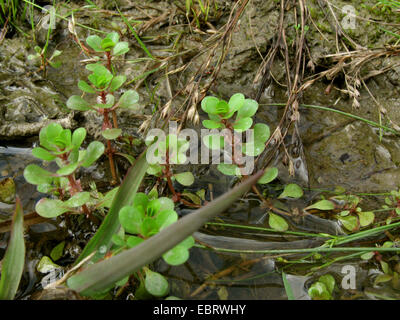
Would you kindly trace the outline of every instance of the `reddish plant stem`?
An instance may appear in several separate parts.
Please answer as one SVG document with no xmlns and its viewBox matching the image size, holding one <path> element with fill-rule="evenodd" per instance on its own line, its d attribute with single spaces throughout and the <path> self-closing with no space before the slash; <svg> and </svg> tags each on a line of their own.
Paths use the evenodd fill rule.
<svg viewBox="0 0 400 320">
<path fill-rule="evenodd" d="M 116 170 L 113 158 L 113 149 L 110 140 L 107 140 L 107 148 L 105 152 L 108 156 L 112 179 L 111 183 L 114 185 L 116 184 L 118 180 L 116 172 Z M 103 130 L 112 128 L 112 125 L 109 118 L 109 111 L 108 109 L 104 109 L 102 110 L 103 116 Z M 106 102 L 106 95 L 104 91 L 102 91 L 100 95 L 103 103 L 105 104 Z"/>
</svg>

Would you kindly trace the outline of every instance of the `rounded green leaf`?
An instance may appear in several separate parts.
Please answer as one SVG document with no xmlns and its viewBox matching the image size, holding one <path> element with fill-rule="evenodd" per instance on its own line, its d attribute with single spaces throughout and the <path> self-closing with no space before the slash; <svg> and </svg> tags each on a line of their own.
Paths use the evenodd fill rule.
<svg viewBox="0 0 400 320">
<path fill-rule="evenodd" d="M 264 150 L 265 148 L 265 144 L 258 141 L 253 141 L 255 142 L 251 142 L 242 144 L 242 152 L 247 155 L 250 156 L 257 156 L 261 154 Z"/>
<path fill-rule="evenodd" d="M 192 173 L 190 172 L 182 172 L 184 173 L 179 173 L 174 175 L 174 176 L 179 183 L 185 186 L 189 186 L 193 184 L 194 182 L 194 177 Z"/>
<path fill-rule="evenodd" d="M 139 96 L 137 92 L 134 90 L 128 90 L 123 94 L 119 100 L 119 107 L 122 108 L 132 108 L 130 109 L 136 108 L 136 104 L 137 104 L 139 100 Z"/>
<path fill-rule="evenodd" d="M 72 208 L 77 207 L 79 207 L 89 202 L 90 200 L 90 193 L 88 192 L 79 192 L 74 195 L 68 200 L 64 202 L 64 206 Z"/>
<path fill-rule="evenodd" d="M 126 231 L 127 232 L 133 234 L 140 234 L 142 224 L 144 216 L 144 212 L 136 207 L 128 206 L 124 206 L 119 212 L 119 220 L 122 226 Z"/>
<path fill-rule="evenodd" d="M 189 250 L 182 246 L 181 247 L 179 244 L 162 255 L 163 259 L 170 265 L 176 266 L 184 263 L 188 260 L 189 256 Z"/>
<path fill-rule="evenodd" d="M 256 113 L 258 108 L 258 104 L 257 101 L 250 99 L 246 99 L 242 105 L 243 106 L 239 109 L 238 110 L 237 115 L 237 119 L 251 117 Z"/>
<path fill-rule="evenodd" d="M 102 52 L 104 51 L 102 47 L 101 46 L 102 40 L 99 36 L 95 35 L 90 35 L 92 36 L 87 37 L 86 41 L 89 46 L 94 50 L 97 52 Z"/>
<path fill-rule="evenodd" d="M 73 132 L 71 141 L 73 148 L 79 148 L 83 142 L 86 136 L 86 129 L 82 128 L 78 128 Z"/>
<path fill-rule="evenodd" d="M 270 168 L 266 168 L 264 174 L 258 181 L 259 184 L 267 184 L 276 179 L 278 175 L 278 169 L 274 167 Z"/>
<path fill-rule="evenodd" d="M 326 287 L 324 283 L 318 282 L 316 282 L 309 288 L 308 293 L 311 298 L 315 300 L 330 300 L 331 298 L 331 296 Z"/>
<path fill-rule="evenodd" d="M 75 95 L 73 95 L 68 99 L 66 104 L 68 108 L 75 110 L 81 111 L 85 111 L 90 110 L 90 106 L 89 103 L 79 96 Z"/>
<path fill-rule="evenodd" d="M 219 102 L 219 99 L 215 97 L 211 96 L 208 96 L 203 99 L 201 103 L 201 107 L 203 110 L 204 111 L 209 114 L 218 114 L 217 109 L 216 107 Z"/>
<path fill-rule="evenodd" d="M 140 207 L 144 210 L 146 209 L 148 202 L 149 202 L 148 197 L 145 193 L 139 192 L 137 192 L 134 197 L 132 203 L 133 206 L 136 207 Z"/>
<path fill-rule="evenodd" d="M 111 32 L 107 34 L 105 38 L 108 39 L 109 39 L 115 44 L 117 44 L 119 40 L 119 36 L 118 32 L 114 32 L 116 31 L 112 32 Z"/>
<path fill-rule="evenodd" d="M 61 242 L 53 248 L 50 254 L 51 259 L 53 259 L 55 261 L 59 259 L 63 256 L 63 252 L 65 245 L 65 241 L 63 241 Z"/>
<path fill-rule="evenodd" d="M 285 186 L 284 191 L 280 194 L 278 198 L 283 198 L 287 197 L 292 198 L 299 198 L 303 196 L 303 191 L 301 187 L 296 184 L 289 184 Z"/>
<path fill-rule="evenodd" d="M 221 163 L 217 165 L 217 169 L 222 173 L 226 175 L 233 176 L 241 176 L 241 172 L 239 167 L 237 165 L 233 164 L 227 164 Z"/>
<path fill-rule="evenodd" d="M 218 134 L 210 134 L 212 135 L 207 135 L 203 137 L 203 141 L 207 148 L 214 150 L 219 150 L 223 148 L 224 148 L 224 137 Z"/>
<path fill-rule="evenodd" d="M 92 165 L 95 161 L 103 155 L 104 151 L 104 145 L 100 142 L 96 141 L 92 141 L 89 145 L 86 151 L 85 156 L 81 165 L 84 167 L 88 167 Z"/>
<path fill-rule="evenodd" d="M 91 87 L 88 83 L 82 80 L 81 79 L 78 83 L 78 87 L 84 92 L 89 93 L 96 93 L 96 90 Z"/>
<path fill-rule="evenodd" d="M 122 130 L 118 128 L 114 128 L 110 129 L 106 129 L 101 133 L 104 138 L 108 140 L 113 140 L 120 136 L 122 132 Z"/>
<path fill-rule="evenodd" d="M 158 201 L 160 204 L 161 211 L 162 210 L 174 210 L 174 206 L 175 206 L 173 201 L 169 198 L 165 197 L 160 197 L 158 200 Z"/>
<path fill-rule="evenodd" d="M 126 243 L 129 248 L 132 248 L 138 245 L 144 241 L 145 240 L 141 238 L 136 236 L 128 236 L 126 240 Z"/>
<path fill-rule="evenodd" d="M 36 204 L 35 209 L 38 214 L 43 217 L 48 218 L 53 218 L 58 216 L 70 210 L 68 209 L 70 208 L 65 207 L 63 201 L 55 199 L 51 199 L 43 198 Z"/>
<path fill-rule="evenodd" d="M 76 163 L 71 163 L 67 165 L 62 167 L 58 170 L 56 171 L 57 175 L 63 176 L 67 176 L 71 174 L 78 168 L 79 164 L 78 162 L 74 162 Z"/>
<path fill-rule="evenodd" d="M 126 76 L 124 75 L 121 75 L 114 77 L 111 82 L 109 89 L 110 92 L 114 92 L 115 91 L 119 88 L 124 84 L 126 80 Z"/>
<path fill-rule="evenodd" d="M 150 201 L 149 201 L 146 208 L 146 215 L 150 217 L 152 217 L 156 215 L 159 211 L 161 208 L 161 202 L 158 200 L 160 199 L 154 199 Z"/>
<path fill-rule="evenodd" d="M 158 233 L 159 232 L 159 228 L 157 223 L 156 220 L 151 217 L 149 217 L 145 216 L 142 223 L 141 227 L 140 234 L 146 238 L 150 237 Z"/>
<path fill-rule="evenodd" d="M 373 212 L 357 212 L 357 214 L 358 214 L 361 227 L 364 227 L 369 225 L 372 223 L 373 223 L 375 216 Z"/>
<path fill-rule="evenodd" d="M 160 165 L 156 164 L 150 164 L 146 172 L 147 173 L 151 175 L 153 175 L 158 176 L 162 171 L 162 167 Z"/>
<path fill-rule="evenodd" d="M 118 42 L 113 49 L 113 54 L 114 56 L 118 56 L 124 54 L 129 51 L 129 47 L 128 42 Z"/>
<path fill-rule="evenodd" d="M 54 178 L 53 177 L 53 173 L 50 172 L 34 164 L 29 164 L 24 170 L 24 174 L 23 172 L 24 177 L 27 182 L 35 185 L 50 184 L 51 184 Z"/>
<path fill-rule="evenodd" d="M 246 131 L 248 129 L 252 126 L 253 122 L 252 118 L 242 118 L 240 119 L 235 121 L 235 122 L 233 125 L 234 130 L 240 132 Z"/>
<path fill-rule="evenodd" d="M 115 44 L 111 39 L 106 38 L 104 39 L 103 39 L 101 43 L 101 48 L 102 46 L 103 51 L 110 51 L 112 47 L 113 48 Z"/>
<path fill-rule="evenodd" d="M 156 272 L 154 272 L 148 269 L 146 269 L 145 286 L 146 290 L 152 295 L 156 297 L 162 297 L 168 294 L 169 290 L 169 285 L 167 280 L 160 274 Z"/>
<path fill-rule="evenodd" d="M 269 224 L 272 229 L 283 232 L 288 230 L 288 225 L 285 220 L 281 217 L 273 213 L 269 213 Z"/>
<path fill-rule="evenodd" d="M 55 269 L 59 269 L 63 268 L 53 262 L 48 256 L 43 256 L 37 265 L 36 268 L 40 273 L 47 273 Z"/>
<path fill-rule="evenodd" d="M 258 123 L 256 124 L 255 124 L 253 129 L 254 131 L 254 141 L 259 142 L 265 144 L 268 139 L 269 139 L 270 135 L 270 129 L 268 125 L 262 123 Z"/>
<path fill-rule="evenodd" d="M 203 120 L 202 123 L 204 127 L 210 129 L 214 129 L 221 128 L 223 126 L 220 122 L 211 120 Z"/>
<path fill-rule="evenodd" d="M 310 209 L 327 210 L 332 210 L 335 208 L 334 203 L 328 200 L 321 200 L 307 207 L 306 210 Z"/>
<path fill-rule="evenodd" d="M 229 112 L 229 106 L 227 102 L 223 100 L 219 100 L 219 101 L 216 106 L 216 110 L 217 114 L 225 114 Z"/>
<path fill-rule="evenodd" d="M 155 220 L 157 224 L 159 230 L 166 227 L 170 225 L 178 220 L 178 216 L 176 212 L 174 210 L 166 209 L 168 210 L 164 210 L 158 213 Z"/>
<path fill-rule="evenodd" d="M 340 217 L 339 220 L 347 230 L 352 231 L 356 230 L 358 226 L 358 221 L 357 217 L 349 215 L 349 216 Z"/>
<path fill-rule="evenodd" d="M 239 110 L 243 107 L 245 100 L 245 96 L 241 93 L 235 93 L 237 94 L 232 95 L 228 103 L 229 107 L 229 112 L 232 113 Z"/>
<path fill-rule="evenodd" d="M 332 275 L 328 274 L 321 276 L 318 281 L 324 284 L 330 294 L 332 294 L 333 291 L 335 286 L 335 279 Z"/>
<path fill-rule="evenodd" d="M 48 151 L 47 150 L 40 147 L 37 147 L 32 150 L 32 155 L 37 158 L 47 161 L 51 161 L 55 159 L 56 157 Z"/>
</svg>

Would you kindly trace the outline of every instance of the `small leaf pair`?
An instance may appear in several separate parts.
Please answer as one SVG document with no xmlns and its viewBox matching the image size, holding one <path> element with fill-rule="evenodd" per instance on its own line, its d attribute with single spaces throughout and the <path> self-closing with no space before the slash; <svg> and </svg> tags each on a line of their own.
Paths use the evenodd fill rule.
<svg viewBox="0 0 400 320">
<path fill-rule="evenodd" d="M 118 56 L 123 54 L 129 51 L 129 46 L 127 42 L 119 42 L 119 34 L 116 32 L 111 32 L 103 39 L 96 35 L 92 35 L 86 38 L 86 42 L 94 51 L 99 52 L 111 52 L 113 56 Z"/>
</svg>

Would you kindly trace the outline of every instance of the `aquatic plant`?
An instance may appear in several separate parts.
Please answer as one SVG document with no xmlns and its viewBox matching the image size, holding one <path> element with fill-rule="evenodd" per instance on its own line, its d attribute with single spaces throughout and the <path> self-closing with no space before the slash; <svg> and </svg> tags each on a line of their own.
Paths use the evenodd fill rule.
<svg viewBox="0 0 400 320">
<path fill-rule="evenodd" d="M 90 84 L 83 80 L 78 81 L 78 86 L 84 93 L 95 94 L 97 98 L 95 103 L 90 103 L 80 96 L 76 95 L 71 96 L 67 102 L 67 107 L 73 110 L 84 111 L 94 111 L 103 116 L 102 134 L 106 141 L 107 147 L 105 151 L 109 158 L 109 162 L 114 184 L 117 183 L 117 176 L 113 159 L 114 148 L 112 148 L 111 141 L 121 136 L 122 130 L 118 128 L 116 112 L 116 108 L 129 109 L 137 111 L 139 107 L 138 103 L 139 99 L 139 95 L 136 91 L 131 89 L 124 92 L 116 102 L 115 95 L 116 91 L 122 87 L 127 79 L 125 75 L 115 75 L 112 65 L 112 58 L 118 56 L 122 55 L 129 51 L 128 42 L 119 42 L 119 36 L 117 32 L 111 32 L 103 39 L 96 35 L 87 36 L 86 42 L 94 51 L 94 52 L 82 46 L 88 54 L 92 55 L 97 54 L 104 54 L 106 58 L 106 67 L 99 62 L 86 65 L 86 69 L 92 72 L 88 77 Z M 110 113 L 112 116 L 112 121 L 110 118 Z"/>
<path fill-rule="evenodd" d="M 72 132 L 68 129 L 63 129 L 61 125 L 57 123 L 52 123 L 41 129 L 39 134 L 40 146 L 33 149 L 32 152 L 33 156 L 44 161 L 53 161 L 58 165 L 59 169 L 54 173 L 47 170 L 35 164 L 28 165 L 24 170 L 24 177 L 26 181 L 37 186 L 38 192 L 56 194 L 60 199 L 56 199 L 42 198 L 36 205 L 35 210 L 41 216 L 49 218 L 58 216 L 66 212 L 91 214 L 87 205 L 91 200 L 90 193 L 83 191 L 79 180 L 75 179 L 75 174 L 81 167 L 88 168 L 104 153 L 104 145 L 100 142 L 96 141 L 92 141 L 86 149 L 81 149 L 82 144 L 86 136 L 86 130 L 83 128 L 79 128 Z M 65 201 L 61 199 L 70 198 Z"/>
</svg>

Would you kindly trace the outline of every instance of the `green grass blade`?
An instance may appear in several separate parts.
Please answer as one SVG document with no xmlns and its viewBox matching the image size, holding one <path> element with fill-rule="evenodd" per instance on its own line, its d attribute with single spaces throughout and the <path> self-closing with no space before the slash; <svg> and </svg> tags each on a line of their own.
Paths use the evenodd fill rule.
<svg viewBox="0 0 400 320">
<path fill-rule="evenodd" d="M 2 266 L 0 284 L 0 300 L 12 300 L 16 294 L 24 268 L 25 255 L 25 251 L 23 219 L 23 210 L 19 198 L 16 199 L 16 208 L 13 217 L 11 233 L 9 244 L 3 260 L 2 261 Z"/>
<path fill-rule="evenodd" d="M 135 30 L 126 18 L 121 12 L 118 7 L 117 9 L 118 11 L 125 24 L 127 25 L 134 36 L 138 42 L 140 46 L 143 50 L 148 56 L 150 58 L 154 60 L 156 60 L 145 45 L 137 34 Z"/>
<path fill-rule="evenodd" d="M 263 172 L 260 172 L 248 178 L 241 184 L 222 196 L 203 207 L 184 217 L 134 248 L 125 251 L 110 258 L 89 266 L 84 270 L 78 274 L 73 276 L 67 281 L 67 285 L 72 289 L 84 295 L 90 295 L 96 292 L 105 290 L 111 287 L 118 281 L 126 276 L 130 275 L 143 266 L 153 262 L 164 253 L 191 235 L 209 220 L 226 209 L 238 198 L 247 191 L 262 176 Z"/>
<path fill-rule="evenodd" d="M 282 278 L 284 285 L 285 290 L 288 298 L 288 300 L 295 300 L 295 298 L 290 284 L 288 280 L 287 279 L 286 275 L 282 270 Z"/>
<path fill-rule="evenodd" d="M 115 197 L 108 213 L 97 232 L 88 243 L 75 263 L 77 264 L 93 252 L 104 246 L 108 249 L 111 245 L 111 239 L 114 234 L 118 232 L 120 225 L 118 217 L 119 212 L 122 207 L 130 204 L 140 185 L 146 172 L 148 165 L 145 151 L 141 155 L 129 170 Z M 104 255 L 98 252 L 94 255 L 93 260 L 98 260 Z"/>
</svg>

